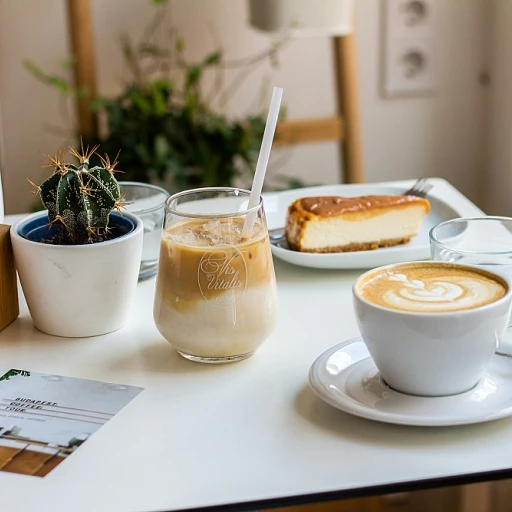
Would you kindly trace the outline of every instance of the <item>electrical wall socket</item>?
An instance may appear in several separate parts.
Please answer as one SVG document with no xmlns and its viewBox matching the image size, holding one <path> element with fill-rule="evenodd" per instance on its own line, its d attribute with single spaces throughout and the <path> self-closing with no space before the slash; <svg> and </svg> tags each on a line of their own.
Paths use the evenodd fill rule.
<svg viewBox="0 0 512 512">
<path fill-rule="evenodd" d="M 436 57 L 436 45 L 435 41 L 436 25 L 435 15 L 436 7 L 436 0 L 386 0 L 384 69 L 383 86 L 385 95 L 392 96 L 432 93 L 437 86 Z"/>
</svg>

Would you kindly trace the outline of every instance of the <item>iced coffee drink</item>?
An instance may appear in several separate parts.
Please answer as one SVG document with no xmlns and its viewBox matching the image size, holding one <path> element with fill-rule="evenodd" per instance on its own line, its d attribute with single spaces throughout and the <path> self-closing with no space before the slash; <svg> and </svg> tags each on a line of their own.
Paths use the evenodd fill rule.
<svg viewBox="0 0 512 512">
<path fill-rule="evenodd" d="M 266 340 L 276 326 L 278 310 L 275 278 L 266 224 L 261 205 L 253 212 L 254 218 L 249 235 L 243 229 L 247 214 L 243 209 L 246 192 L 238 189 L 203 189 L 209 192 L 189 191 L 170 198 L 162 237 L 154 309 L 154 319 L 158 329 L 174 348 L 187 358 L 207 362 L 221 362 L 234 361 L 248 357 Z M 206 194 L 206 201 L 200 199 Z M 206 214 L 213 209 L 214 213 Z M 217 213 L 224 210 L 228 213 Z"/>
</svg>

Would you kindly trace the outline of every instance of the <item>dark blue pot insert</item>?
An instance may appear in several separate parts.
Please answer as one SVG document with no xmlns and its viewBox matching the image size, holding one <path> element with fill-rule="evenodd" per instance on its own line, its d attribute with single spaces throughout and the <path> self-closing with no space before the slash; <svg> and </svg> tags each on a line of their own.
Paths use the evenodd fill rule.
<svg viewBox="0 0 512 512">
<path fill-rule="evenodd" d="M 21 225 L 18 229 L 18 234 L 23 237 L 31 241 L 37 242 L 57 235 L 61 233 L 63 228 L 60 224 L 56 223 L 50 226 L 47 214 L 44 214 Z M 109 220 L 109 227 L 112 231 L 109 240 L 115 239 L 125 235 L 131 232 L 135 229 L 135 225 L 131 220 L 116 213 L 111 213 Z"/>
</svg>

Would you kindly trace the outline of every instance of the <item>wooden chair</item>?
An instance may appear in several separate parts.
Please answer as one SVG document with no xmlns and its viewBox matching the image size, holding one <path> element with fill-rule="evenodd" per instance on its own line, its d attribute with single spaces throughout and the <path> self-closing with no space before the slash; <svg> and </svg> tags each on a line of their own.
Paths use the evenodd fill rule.
<svg viewBox="0 0 512 512">
<path fill-rule="evenodd" d="M 335 61 L 338 111 L 337 116 L 322 118 L 284 121 L 278 126 L 276 137 L 276 144 L 296 144 L 326 141 L 339 141 L 341 146 L 342 164 L 341 181 L 345 183 L 359 183 L 364 182 L 364 176 L 362 150 L 357 74 L 356 67 L 355 36 L 353 32 L 350 35 L 332 37 Z"/>
<path fill-rule="evenodd" d="M 284 145 L 311 143 L 325 141 L 339 141 L 341 148 L 343 165 L 340 180 L 346 183 L 358 183 L 364 181 L 360 120 L 354 39 L 354 33 L 348 35 L 333 37 L 333 46 L 335 59 L 338 111 L 336 116 L 323 118 L 288 120 L 279 124 L 276 135 L 276 145 Z M 95 90 L 94 52 L 90 0 L 66 0 L 72 49 L 75 59 L 74 73 L 75 85 L 79 87 L 85 87 L 94 94 Z M 89 99 L 82 99 L 77 101 L 77 115 L 80 132 L 87 137 L 97 132 L 97 120 L 89 108 Z"/>
</svg>

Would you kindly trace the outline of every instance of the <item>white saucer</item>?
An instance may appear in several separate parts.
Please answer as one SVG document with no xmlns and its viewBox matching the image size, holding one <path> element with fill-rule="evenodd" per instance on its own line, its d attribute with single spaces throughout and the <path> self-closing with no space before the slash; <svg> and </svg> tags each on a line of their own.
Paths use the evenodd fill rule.
<svg viewBox="0 0 512 512">
<path fill-rule="evenodd" d="M 318 396 L 329 404 L 348 413 L 365 418 L 388 423 L 422 426 L 449 426 L 485 422 L 512 415 L 512 360 L 495 354 L 482 380 L 470 391 L 457 395 L 442 397 L 422 397 L 404 394 L 393 390 L 384 383 L 364 343 L 361 338 L 355 338 L 333 347 L 318 357 L 311 367 L 309 377 L 311 387 Z"/>
</svg>

